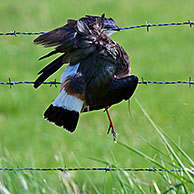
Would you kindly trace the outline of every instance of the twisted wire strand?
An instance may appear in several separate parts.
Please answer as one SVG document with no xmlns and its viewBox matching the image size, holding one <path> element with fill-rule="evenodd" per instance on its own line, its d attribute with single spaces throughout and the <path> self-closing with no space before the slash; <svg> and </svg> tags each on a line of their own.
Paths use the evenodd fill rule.
<svg viewBox="0 0 194 194">
<path fill-rule="evenodd" d="M 127 27 L 123 27 L 119 29 L 121 30 L 127 30 L 139 28 L 146 28 L 148 32 L 150 28 L 153 27 L 157 27 L 172 26 L 189 25 L 191 28 L 194 24 L 194 21 L 187 20 L 189 21 L 185 22 L 175 22 L 167 23 L 155 24 L 151 24 L 146 21 L 145 20 L 145 24 L 133 26 Z M 10 31 L 12 32 L 0 33 L 0 35 L 11 35 L 15 36 L 20 35 L 38 35 L 46 33 L 47 32 L 40 31 L 42 32 L 24 32 Z"/>
<path fill-rule="evenodd" d="M 167 85 L 184 84 L 188 84 L 190 88 L 192 84 L 193 85 L 194 85 L 194 81 L 191 80 L 191 77 L 189 77 L 189 81 L 156 81 L 144 80 L 142 77 L 142 81 L 139 81 L 138 84 L 142 84 L 147 85 L 152 84 Z M 34 84 L 34 82 L 32 81 L 11 81 L 10 77 L 8 82 L 0 82 L 0 85 L 9 85 L 10 87 L 21 84 L 25 84 L 27 85 Z M 55 85 L 53 86 L 58 87 L 56 86 L 62 83 L 59 82 L 55 80 L 57 79 L 53 80 L 55 81 L 43 82 L 44 85 L 51 85 L 49 86 Z"/>
<path fill-rule="evenodd" d="M 156 27 L 171 26 L 176 26 L 185 25 L 189 25 L 191 28 L 193 24 L 194 26 L 194 21 L 187 20 L 189 21 L 185 22 L 173 22 L 169 23 L 155 24 L 146 23 L 148 22 L 146 20 L 145 24 L 141 25 L 139 25 L 128 27 L 120 28 L 120 30 L 134 29 L 137 28 L 147 28 L 147 31 L 149 31 L 149 28 L 152 27 Z"/>
<path fill-rule="evenodd" d="M 167 170 L 160 168 L 159 169 L 155 168 L 114 168 L 102 167 L 82 168 L 84 167 L 78 168 L 64 168 L 61 167 L 57 168 L 0 168 L 0 171 L 65 171 L 63 172 L 68 171 L 106 171 L 104 172 L 113 171 L 119 171 L 140 172 L 166 172 Z M 175 172 L 183 172 L 183 169 L 171 169 L 168 171 Z M 194 169 L 187 169 L 187 171 L 194 172 Z"/>
<path fill-rule="evenodd" d="M 0 33 L 0 35 L 11 35 L 15 36 L 20 35 L 38 35 L 46 33 L 47 32 L 22 32 L 10 31 L 12 32 Z"/>
</svg>

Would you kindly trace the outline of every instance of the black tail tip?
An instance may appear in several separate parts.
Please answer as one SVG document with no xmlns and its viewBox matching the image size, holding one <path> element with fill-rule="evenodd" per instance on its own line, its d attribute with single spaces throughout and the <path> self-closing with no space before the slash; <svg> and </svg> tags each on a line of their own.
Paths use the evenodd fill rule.
<svg viewBox="0 0 194 194">
<path fill-rule="evenodd" d="M 44 118 L 49 121 L 57 125 L 58 126 L 62 127 L 69 131 L 69 132 L 73 132 L 76 128 L 79 117 L 79 113 L 75 111 L 71 111 L 63 108 L 62 107 L 58 107 L 54 106 L 51 104 L 45 112 L 44 114 Z"/>
</svg>

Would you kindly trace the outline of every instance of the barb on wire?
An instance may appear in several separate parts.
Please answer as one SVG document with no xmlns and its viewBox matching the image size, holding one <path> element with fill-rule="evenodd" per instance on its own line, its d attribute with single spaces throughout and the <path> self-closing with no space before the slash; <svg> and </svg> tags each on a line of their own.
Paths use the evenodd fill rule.
<svg viewBox="0 0 194 194">
<path fill-rule="evenodd" d="M 113 171 L 119 171 L 140 172 L 166 172 L 167 170 L 160 168 L 161 169 L 153 168 L 115 168 L 101 167 L 83 168 L 64 168 L 58 167 L 60 168 L 0 168 L 0 171 L 106 171 L 104 172 Z M 171 169 L 168 171 L 175 172 L 183 172 L 183 169 Z M 185 169 L 189 172 L 194 172 L 194 169 Z"/>
<path fill-rule="evenodd" d="M 122 30 L 127 30 L 139 28 L 146 28 L 147 30 L 147 32 L 149 32 L 149 28 L 152 27 L 157 27 L 168 26 L 172 26 L 189 25 L 191 28 L 194 24 L 194 21 L 187 20 L 189 21 L 185 22 L 173 22 L 169 23 L 155 24 L 146 23 L 148 22 L 146 20 L 145 23 L 146 24 L 133 26 L 127 27 L 123 27 L 119 29 Z M 15 36 L 20 35 L 38 35 L 46 33 L 47 32 L 40 31 L 42 32 L 24 32 L 10 31 L 12 32 L 0 33 L 0 35 L 11 35 Z"/>
<path fill-rule="evenodd" d="M 152 84 L 167 85 L 184 84 L 188 84 L 190 88 L 192 84 L 193 85 L 194 85 L 194 81 L 191 80 L 191 77 L 189 77 L 189 81 L 154 81 L 144 80 L 144 78 L 142 78 L 142 80 L 138 82 L 138 84 L 142 84 L 147 85 Z M 13 86 L 20 84 L 24 84 L 28 85 L 33 84 L 35 83 L 32 81 L 11 81 L 11 78 L 9 78 L 8 82 L 0 82 L 0 85 L 6 85 L 10 86 L 10 88 Z M 50 88 L 53 84 L 56 88 L 57 86 L 57 85 L 62 84 L 59 82 L 55 80 L 57 79 L 53 80 L 55 81 L 43 82 L 44 85 L 50 85 Z"/>
</svg>

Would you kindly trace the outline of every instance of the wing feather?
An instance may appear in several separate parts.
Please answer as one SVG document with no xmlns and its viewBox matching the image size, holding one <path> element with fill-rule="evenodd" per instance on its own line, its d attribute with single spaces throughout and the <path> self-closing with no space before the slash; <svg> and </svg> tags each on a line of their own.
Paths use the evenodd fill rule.
<svg viewBox="0 0 194 194">
<path fill-rule="evenodd" d="M 50 31 L 46 33 L 41 35 L 34 40 L 34 44 L 40 44 L 44 46 L 45 47 L 62 46 L 60 45 L 68 44 L 70 42 L 74 39 L 75 29 L 73 27 L 74 25 L 75 27 L 77 22 L 74 20 L 68 20 L 68 22 L 67 24 L 63 26 Z"/>
</svg>

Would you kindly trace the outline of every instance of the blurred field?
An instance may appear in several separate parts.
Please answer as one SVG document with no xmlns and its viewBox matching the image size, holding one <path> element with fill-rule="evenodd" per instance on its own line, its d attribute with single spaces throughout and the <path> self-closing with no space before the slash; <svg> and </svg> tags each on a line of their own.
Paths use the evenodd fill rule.
<svg viewBox="0 0 194 194">
<path fill-rule="evenodd" d="M 7 167 L 64 167 L 88 167 L 103 166 L 107 165 L 90 158 L 94 158 L 120 167 L 137 168 L 157 167 L 145 159 L 119 145 L 113 143 L 111 135 L 107 135 L 108 121 L 106 115 L 103 110 L 82 114 L 76 131 L 71 134 L 49 123 L 42 118 L 43 112 L 57 95 L 59 88 L 43 86 L 36 90 L 32 86 L 18 85 L 11 89 L 7 86 L 0 86 L 0 166 Z M 68 18 L 78 19 L 86 14 L 95 15 L 106 13 L 106 17 L 112 17 L 120 27 L 142 24 L 146 21 L 150 23 L 161 23 L 194 20 L 193 8 L 194 4 L 193 0 L 149 1 L 133 0 L 129 1 L 125 0 L 90 1 L 78 0 L 66 1 L 58 0 L 52 1 L 8 0 L 1 2 L 0 10 L 1 32 L 15 31 L 47 31 L 65 24 Z M 153 144 L 159 151 L 169 153 L 160 137 L 147 119 L 135 100 L 137 99 L 155 123 L 163 129 L 190 157 L 194 160 L 194 148 L 193 144 L 194 136 L 194 90 L 186 85 L 147 85 L 139 85 L 130 103 L 130 107 L 126 101 L 111 107 L 110 112 L 115 125 L 119 141 L 142 152 L 159 161 L 163 160 L 159 152 L 147 143 Z M 130 57 L 132 72 L 140 78 L 159 81 L 188 80 L 189 75 L 194 78 L 194 53 L 193 45 L 194 39 L 194 27 L 183 26 L 156 28 L 151 28 L 148 34 L 145 29 L 126 30 L 113 35 L 112 38 L 125 48 Z M 18 36 L 0 36 L 0 81 L 7 81 L 10 76 L 13 81 L 33 81 L 37 76 L 37 72 L 52 59 L 39 62 L 38 58 L 50 50 L 32 44 L 33 40 L 36 36 Z M 44 193 L 42 189 L 47 193 L 64 193 L 68 191 L 61 174 L 53 172 L 45 173 L 35 172 L 31 174 L 24 174 L 0 172 L 0 182 L 12 193 L 29 193 L 24 189 L 18 190 L 18 184 L 25 180 L 28 186 L 34 182 L 40 186 L 32 186 L 31 193 Z M 93 193 L 118 193 L 123 192 L 119 179 L 114 173 L 92 172 L 88 173 L 78 172 L 72 172 L 70 180 L 74 181 L 80 192 Z M 146 193 L 156 193 L 152 182 L 156 182 L 161 192 L 180 182 L 173 181 L 168 185 L 159 173 L 150 173 L 136 172 L 138 173 L 127 173 L 133 182 L 140 185 Z M 59 79 L 62 69 L 48 80 Z M 134 184 L 131 193 L 139 193 L 138 187 Z M 163 164 L 169 167 L 169 164 Z M 191 192 L 192 186 L 189 186 Z"/>
</svg>

